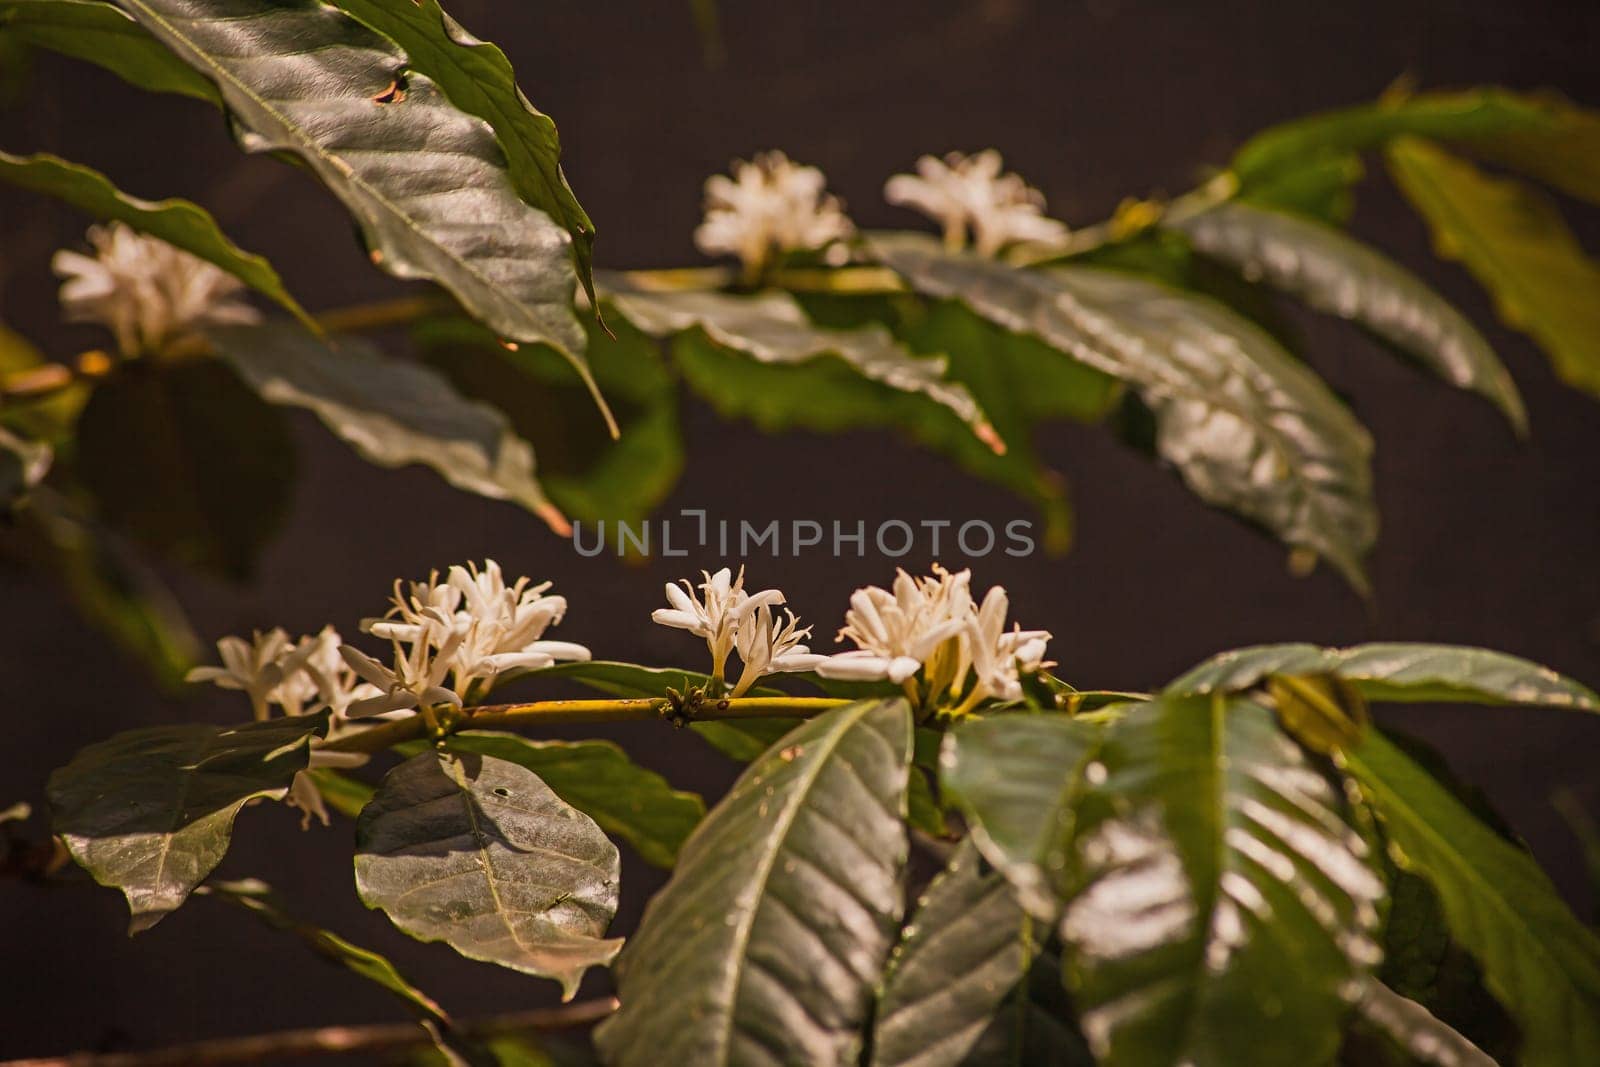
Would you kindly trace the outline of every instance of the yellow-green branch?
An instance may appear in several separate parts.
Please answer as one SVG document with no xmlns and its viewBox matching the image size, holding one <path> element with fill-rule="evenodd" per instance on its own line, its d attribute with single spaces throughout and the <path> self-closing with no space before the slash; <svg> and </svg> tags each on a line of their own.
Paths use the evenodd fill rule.
<svg viewBox="0 0 1600 1067">
<path fill-rule="evenodd" d="M 449 732 L 462 729 L 511 729 L 559 725 L 656 721 L 666 718 L 673 702 L 662 698 L 555 700 L 468 708 L 449 716 Z M 845 699 L 783 696 L 707 699 L 688 711 L 687 718 L 692 721 L 733 720 L 745 718 L 808 717 L 850 703 Z M 328 751 L 375 752 L 428 735 L 424 716 L 419 714 L 339 737 L 324 746 Z"/>
</svg>

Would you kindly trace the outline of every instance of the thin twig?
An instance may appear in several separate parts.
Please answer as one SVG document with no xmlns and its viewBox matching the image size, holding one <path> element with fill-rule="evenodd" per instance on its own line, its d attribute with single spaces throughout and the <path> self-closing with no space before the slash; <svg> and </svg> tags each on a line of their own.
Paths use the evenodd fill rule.
<svg viewBox="0 0 1600 1067">
<path fill-rule="evenodd" d="M 191 1065 L 267 1062 L 278 1062 L 284 1059 L 403 1050 L 433 1044 L 431 1035 L 415 1023 L 391 1023 L 387 1024 L 330 1026 L 237 1037 L 211 1039 L 146 1051 L 113 1053 L 77 1052 L 65 1056 L 0 1061 L 0 1067 L 187 1067 Z M 484 1038 L 537 1031 L 551 1031 L 588 1026 L 616 1012 L 619 1002 L 612 996 L 545 1009 L 535 1009 L 457 1023 L 453 1032 L 467 1038 Z"/>
<path fill-rule="evenodd" d="M 653 721 L 664 717 L 672 702 L 663 697 L 596 700 L 553 700 L 519 704 L 487 705 L 465 709 L 453 723 L 454 728 L 511 728 L 533 726 Z M 718 720 L 813 715 L 847 704 L 847 700 L 822 697 L 783 697 L 724 698 L 704 701 L 688 714 L 692 720 Z M 425 736 L 426 728 L 422 714 L 385 723 L 329 741 L 324 750 L 360 752 L 373 752 Z"/>
</svg>

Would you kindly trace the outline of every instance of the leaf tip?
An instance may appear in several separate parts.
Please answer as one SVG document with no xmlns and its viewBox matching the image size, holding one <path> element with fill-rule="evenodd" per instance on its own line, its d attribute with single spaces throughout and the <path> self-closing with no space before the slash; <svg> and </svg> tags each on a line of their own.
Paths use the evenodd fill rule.
<svg viewBox="0 0 1600 1067">
<path fill-rule="evenodd" d="M 990 423 L 986 421 L 979 421 L 974 428 L 975 435 L 997 456 L 1004 456 L 1007 452 L 1007 446 L 1004 440 Z"/>
<path fill-rule="evenodd" d="M 562 538 L 568 538 L 572 536 L 573 529 L 569 520 L 554 504 L 547 501 L 537 505 L 534 509 L 535 513 L 543 520 L 552 531 Z"/>
</svg>

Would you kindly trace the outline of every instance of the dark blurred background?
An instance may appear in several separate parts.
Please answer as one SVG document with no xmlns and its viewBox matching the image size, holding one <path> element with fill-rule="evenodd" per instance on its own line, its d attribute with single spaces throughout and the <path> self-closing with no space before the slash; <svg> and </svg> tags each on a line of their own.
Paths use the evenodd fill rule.
<svg viewBox="0 0 1600 1067">
<path fill-rule="evenodd" d="M 1304 112 L 1368 100 L 1403 73 L 1429 86 L 1553 86 L 1585 104 L 1600 104 L 1600 8 L 1591 3 L 1154 4 L 1120 0 L 721 4 L 725 63 L 707 66 L 688 0 L 541 4 L 456 0 L 451 12 L 511 55 L 527 94 L 560 124 L 569 179 L 599 228 L 597 263 L 610 267 L 691 264 L 702 180 L 735 157 L 773 146 L 822 167 L 863 227 L 917 225 L 878 196 L 884 178 L 925 152 L 997 146 L 1072 224 L 1102 219 L 1124 195 L 1180 191 L 1257 128 Z M 1292 578 L 1281 547 L 1198 503 L 1173 477 L 1093 427 L 1051 428 L 1041 449 L 1069 478 L 1078 513 L 1077 545 L 1068 557 L 976 560 L 976 584 L 1004 583 L 1024 624 L 1050 626 L 1061 673 L 1084 686 L 1153 687 L 1214 650 L 1260 641 L 1430 640 L 1496 646 L 1600 684 L 1600 406 L 1561 386 L 1525 338 L 1495 324 L 1486 302 L 1460 269 L 1432 261 L 1421 225 L 1381 182 L 1362 185 L 1355 228 L 1418 269 L 1485 327 L 1526 394 L 1534 437 L 1520 444 L 1489 406 L 1415 373 L 1353 329 L 1306 317 L 1309 357 L 1374 432 L 1383 532 L 1371 562 L 1377 600 L 1365 605 L 1328 571 Z M 311 422 L 295 419 L 300 479 L 291 520 L 248 589 L 177 574 L 177 588 L 205 638 L 279 624 L 298 632 L 379 612 L 392 579 L 491 555 L 513 572 L 554 579 L 573 606 L 558 634 L 614 659 L 695 662 L 697 641 L 648 624 L 663 581 L 721 561 L 709 556 L 639 565 L 579 556 L 528 513 L 451 491 L 426 471 L 370 468 Z M 0 951 L 10 980 L 0 1002 L 0 1057 L 404 1016 L 385 996 L 233 909 L 199 898 L 133 941 L 119 893 L 90 887 L 51 888 L 0 883 Z M 397 291 L 363 259 L 340 207 L 296 169 L 238 153 L 214 111 L 191 101 L 142 95 L 96 69 L 41 56 L 25 104 L 0 115 L 0 144 L 12 151 L 50 150 L 103 169 L 136 195 L 186 195 L 210 207 L 239 244 L 269 256 L 305 305 L 318 310 Z M 689 469 L 663 511 L 700 507 L 730 519 L 1030 519 L 1026 504 L 887 434 L 767 437 L 688 405 Z M 45 777 L 83 745 L 133 725 L 243 714 L 230 694 L 164 695 L 81 619 L 49 579 L 0 568 L 0 802 L 41 801 Z M 1563 786 L 1600 810 L 1600 722 L 1546 711 L 1381 709 L 1381 720 L 1424 736 L 1501 809 L 1585 916 L 1592 908 L 1576 843 L 1549 800 Z M 292 810 L 270 804 L 245 811 L 223 874 L 268 878 L 300 913 L 384 952 L 458 1015 L 553 1003 L 553 987 L 409 941 L 356 901 L 350 874 L 350 821 L 301 833 Z M 0 191 L 0 317 L 61 355 L 102 341 L 94 331 L 60 326 L 47 259 L 54 248 L 80 245 L 85 221 L 65 208 Z M 854 587 L 890 577 L 890 560 L 820 555 L 750 561 L 757 586 L 778 585 L 827 642 Z M 718 793 L 736 770 L 692 736 L 662 728 L 625 737 L 636 758 L 684 787 Z M 626 852 L 620 930 L 630 929 L 661 876 Z"/>
</svg>

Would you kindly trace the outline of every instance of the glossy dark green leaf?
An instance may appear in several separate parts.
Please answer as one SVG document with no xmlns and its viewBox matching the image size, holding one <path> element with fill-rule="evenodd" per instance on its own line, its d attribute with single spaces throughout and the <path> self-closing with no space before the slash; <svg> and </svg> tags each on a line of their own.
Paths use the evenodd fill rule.
<svg viewBox="0 0 1600 1067">
<path fill-rule="evenodd" d="M 1323 224 L 1241 203 L 1229 203 L 1177 224 L 1198 251 L 1234 266 L 1247 277 L 1299 297 L 1316 309 L 1356 321 L 1409 353 L 1450 384 L 1481 393 L 1504 412 L 1519 432 L 1526 433 L 1526 412 L 1511 376 L 1475 327 L 1422 280 L 1375 249 Z"/>
<path fill-rule="evenodd" d="M 1389 171 L 1411 204 L 1427 220 L 1439 255 L 1460 261 L 1492 295 L 1501 319 L 1532 337 L 1549 356 L 1559 376 L 1570 385 L 1600 395 L 1600 266 L 1584 252 L 1553 202 L 1519 180 L 1488 175 L 1471 164 L 1423 141 L 1409 139 L 1394 143 L 1388 150 Z"/>
<path fill-rule="evenodd" d="M 1454 937 L 1477 957 L 1488 986 L 1522 1028 L 1521 1062 L 1531 1066 L 1600 1062 L 1600 939 L 1572 915 L 1532 857 L 1482 824 L 1454 797 L 1376 731 L 1369 731 L 1359 745 L 1345 753 L 1345 763 L 1380 817 L 1397 859 L 1408 869 L 1426 879 L 1435 890 Z"/>
<path fill-rule="evenodd" d="M 1509 1063 L 1516 1060 L 1518 1035 L 1515 1023 L 1484 985 L 1481 969 L 1471 955 L 1451 936 L 1438 896 L 1425 879 L 1404 870 L 1394 869 L 1389 872 L 1389 895 L 1384 930 L 1384 960 L 1377 979 L 1396 994 L 1414 1001 L 1445 1024 L 1457 1030 L 1490 1055 Z"/>
<path fill-rule="evenodd" d="M 81 750 L 68 765 L 51 774 L 47 787 L 56 831 L 76 861 L 101 884 L 121 889 L 127 898 L 132 916 L 130 934 L 148 929 L 182 904 L 224 857 L 240 807 L 253 798 L 282 799 L 296 774 L 308 766 L 310 739 L 327 731 L 327 713 L 225 727 L 206 724 L 167 725 L 127 731 Z"/>
<path fill-rule="evenodd" d="M 551 343 L 582 369 L 583 335 L 572 309 L 575 278 L 568 231 L 519 197 L 489 126 L 452 105 L 432 79 L 416 70 L 393 42 L 317 0 L 117 0 L 154 37 L 215 84 L 231 115 L 241 147 L 251 152 L 288 152 L 300 158 L 345 205 L 362 229 L 374 264 L 400 278 L 433 280 L 454 294 L 468 311 L 502 336 L 518 341 Z"/>
<path fill-rule="evenodd" d="M 953 443 L 915 430 L 918 440 L 947 452 L 967 469 L 1030 500 L 1043 516 L 1043 545 L 1049 552 L 1064 552 L 1071 546 L 1073 517 L 1064 476 L 1047 466 L 1038 454 L 1034 439 L 1040 424 L 1061 419 L 1092 423 L 1105 419 L 1123 399 L 1124 387 L 1116 378 L 1079 362 L 1061 359 L 1055 350 L 1040 340 L 996 326 L 957 301 L 941 301 L 911 319 L 903 332 L 918 350 L 947 353 L 951 377 L 964 383 L 981 403 L 1008 449 L 1003 456 L 975 446 L 965 439 Z"/>
<path fill-rule="evenodd" d="M 1221 306 L 1121 272 L 1071 266 L 1027 271 L 975 256 L 946 254 L 935 239 L 910 233 L 869 237 L 870 250 L 927 296 L 958 299 L 1000 326 L 1040 338 L 1069 357 L 1129 383 L 1157 419 L 1156 448 L 1201 499 L 1260 523 L 1289 545 L 1327 557 L 1358 590 L 1367 588 L 1360 561 L 1376 536 L 1368 434 L 1323 383 L 1259 329 Z"/>
<path fill-rule="evenodd" d="M 532 447 L 513 433 L 504 415 L 483 403 L 462 399 L 439 374 L 415 363 L 387 358 L 363 340 L 344 336 L 328 343 L 287 324 L 213 329 L 207 335 L 220 355 L 267 402 L 310 410 L 330 429 L 370 462 L 391 468 L 418 462 L 429 466 L 455 487 L 490 498 L 511 501 L 539 515 L 559 529 L 565 523 L 549 503 L 535 477 Z"/>
<path fill-rule="evenodd" d="M 512 183 L 524 201 L 548 215 L 567 229 L 573 238 L 580 280 L 593 297 L 591 265 L 595 227 L 573 194 L 560 167 L 561 146 L 554 122 L 534 107 L 520 89 L 509 61 L 500 47 L 472 36 L 433 0 L 409 4 L 382 3 L 375 0 L 336 0 L 336 6 L 395 43 L 406 53 L 408 68 L 432 79 L 456 107 L 490 124 L 505 156 Z"/>
<path fill-rule="evenodd" d="M 864 378 L 896 390 L 922 396 L 950 410 L 981 439 L 992 442 L 995 432 L 969 391 L 960 383 L 947 380 L 945 359 L 916 355 L 899 343 L 882 324 L 851 330 L 830 329 L 813 324 L 790 295 L 771 290 L 750 296 L 691 291 L 661 292 L 626 291 L 611 278 L 601 278 L 610 304 L 638 328 L 659 338 L 699 329 L 715 344 L 764 364 L 783 366 L 805 363 L 826 355 L 835 356 Z"/>
<path fill-rule="evenodd" d="M 1034 1003 L 1026 987 L 1028 972 L 1040 952 L 1049 927 L 1039 929 L 1017 902 L 1011 885 L 996 869 L 986 867 L 970 838 L 960 845 L 944 871 L 932 881 L 912 914 L 887 967 L 874 1016 L 871 1064 L 875 1067 L 952 1067 L 982 1064 L 1037 1064 L 1073 1062 L 1079 1049 L 1069 1027 Z"/>
<path fill-rule="evenodd" d="M 88 167 L 43 153 L 23 157 L 0 151 L 0 180 L 63 200 L 100 221 L 118 220 L 141 232 L 154 236 L 217 266 L 268 297 L 310 326 L 313 320 L 290 295 L 270 263 L 261 256 L 245 252 L 227 238 L 211 215 L 198 205 L 184 199 L 144 200 L 122 193 L 105 176 Z"/>
<path fill-rule="evenodd" d="M 718 1065 L 771 1062 L 844 1065 L 856 1061 L 873 993 L 904 908 L 900 876 L 909 848 L 903 820 L 912 734 L 911 714 L 904 700 L 860 702 L 825 713 L 801 725 L 749 768 L 689 839 L 670 882 L 647 906 L 640 928 L 616 966 L 622 1009 L 596 1031 L 596 1041 L 606 1061 L 623 1066 L 666 1064 Z"/>
<path fill-rule="evenodd" d="M 545 345 L 505 348 L 484 328 L 463 318 L 425 322 L 412 332 L 428 364 L 449 379 L 466 396 L 496 406 L 538 455 L 540 480 L 547 495 L 568 516 L 588 523 L 606 520 L 634 525 L 645 520 L 672 490 L 684 465 L 684 448 L 679 423 L 677 385 L 656 343 L 613 315 L 605 328 L 590 322 L 587 357 L 595 378 L 611 404 L 622 433 L 613 441 L 589 410 L 582 382 L 566 361 Z M 592 533 L 584 532 L 584 545 L 594 541 Z"/>
<path fill-rule="evenodd" d="M 156 92 L 176 93 L 220 105 L 220 97 L 211 82 L 178 59 L 121 9 L 100 0 L 0 0 L 0 29 L 32 45 L 102 66 L 133 86 Z"/>
<path fill-rule="evenodd" d="M 1429 1012 L 1426 1007 L 1393 991 L 1379 981 L 1368 981 L 1357 1007 L 1361 1017 L 1392 1039 L 1399 1048 L 1418 1062 L 1446 1067 L 1496 1067 L 1496 1061 L 1461 1034 Z"/>
<path fill-rule="evenodd" d="M 590 818 L 565 803 L 530 770 L 491 756 L 426 751 L 391 769 L 357 823 L 356 885 L 364 904 L 383 909 L 400 929 L 421 941 L 444 941 L 464 956 L 559 981 L 568 1000 L 588 967 L 609 963 L 623 942 L 603 936 L 617 909 L 620 869 L 618 850 Z"/>
<path fill-rule="evenodd" d="M 946 795 L 966 818 L 971 838 L 987 860 L 1011 881 L 1024 908 L 1047 924 L 1060 913 L 1067 886 L 1069 852 L 1076 823 L 1076 807 L 1089 784 L 1084 775 L 1097 757 L 1101 732 L 1061 714 L 998 714 L 962 723 L 947 734 L 941 755 L 941 783 Z"/>
<path fill-rule="evenodd" d="M 706 812 L 700 796 L 672 789 L 666 779 L 634 763 L 620 747 L 607 741 L 534 741 L 509 733 L 470 731 L 452 734 L 448 746 L 451 751 L 475 753 L 514 763 L 533 772 L 564 801 L 593 819 L 605 832 L 628 841 L 648 863 L 671 868 L 681 846 Z"/>
<path fill-rule="evenodd" d="M 860 427 L 895 429 L 955 459 L 964 469 L 1007 488 L 1037 506 L 1044 520 L 1046 546 L 1055 552 L 1070 545 L 1072 525 L 1061 476 L 1042 467 L 1028 443 L 1009 439 L 1006 455 L 998 455 L 974 437 L 967 426 L 946 409 L 863 378 L 835 357 L 825 356 L 804 364 L 785 366 L 763 365 L 712 343 L 703 334 L 682 334 L 672 345 L 673 358 L 687 385 L 725 418 L 750 418 L 761 430 L 772 433 L 798 428 L 831 434 Z"/>
<path fill-rule="evenodd" d="M 1247 186 L 1304 165 L 1305 161 L 1326 153 L 1347 153 L 1376 147 L 1397 136 L 1414 135 L 1440 139 L 1477 139 L 1504 135 L 1509 131 L 1547 129 L 1553 117 L 1533 99 L 1498 88 L 1481 88 L 1462 91 L 1428 92 L 1310 115 L 1268 128 L 1252 137 L 1235 155 L 1231 168 Z"/>
<path fill-rule="evenodd" d="M 1503 653 L 1470 647 L 1416 643 L 1376 643 L 1340 649 L 1303 644 L 1261 645 L 1220 653 L 1169 683 L 1166 691 L 1177 694 L 1240 692 L 1255 687 L 1269 675 L 1332 675 L 1350 682 L 1369 700 L 1385 702 L 1435 702 L 1541 706 L 1600 712 L 1600 697 L 1583 685 L 1535 663 Z"/>
<path fill-rule="evenodd" d="M 1161 698 L 1133 708 L 1108 728 L 1081 804 L 1070 864 L 1074 889 L 1061 925 L 1068 982 L 1088 1044 L 1101 1064 L 1193 1063 L 1198 1066 L 1328 1062 L 1339 1045 L 1341 1021 L 1379 957 L 1377 904 L 1384 889 L 1369 846 L 1347 823 L 1346 797 L 1279 728 L 1271 711 L 1246 700 L 1215 698 Z"/>
<path fill-rule="evenodd" d="M 213 361 L 200 360 L 162 366 L 137 366 L 95 388 L 79 419 L 75 460 L 77 472 L 92 495 L 98 516 L 115 529 L 128 534 L 171 557 L 240 579 L 250 576 L 258 553 L 283 524 L 292 491 L 295 461 L 283 415 L 257 397 L 226 367 Z"/>
</svg>

